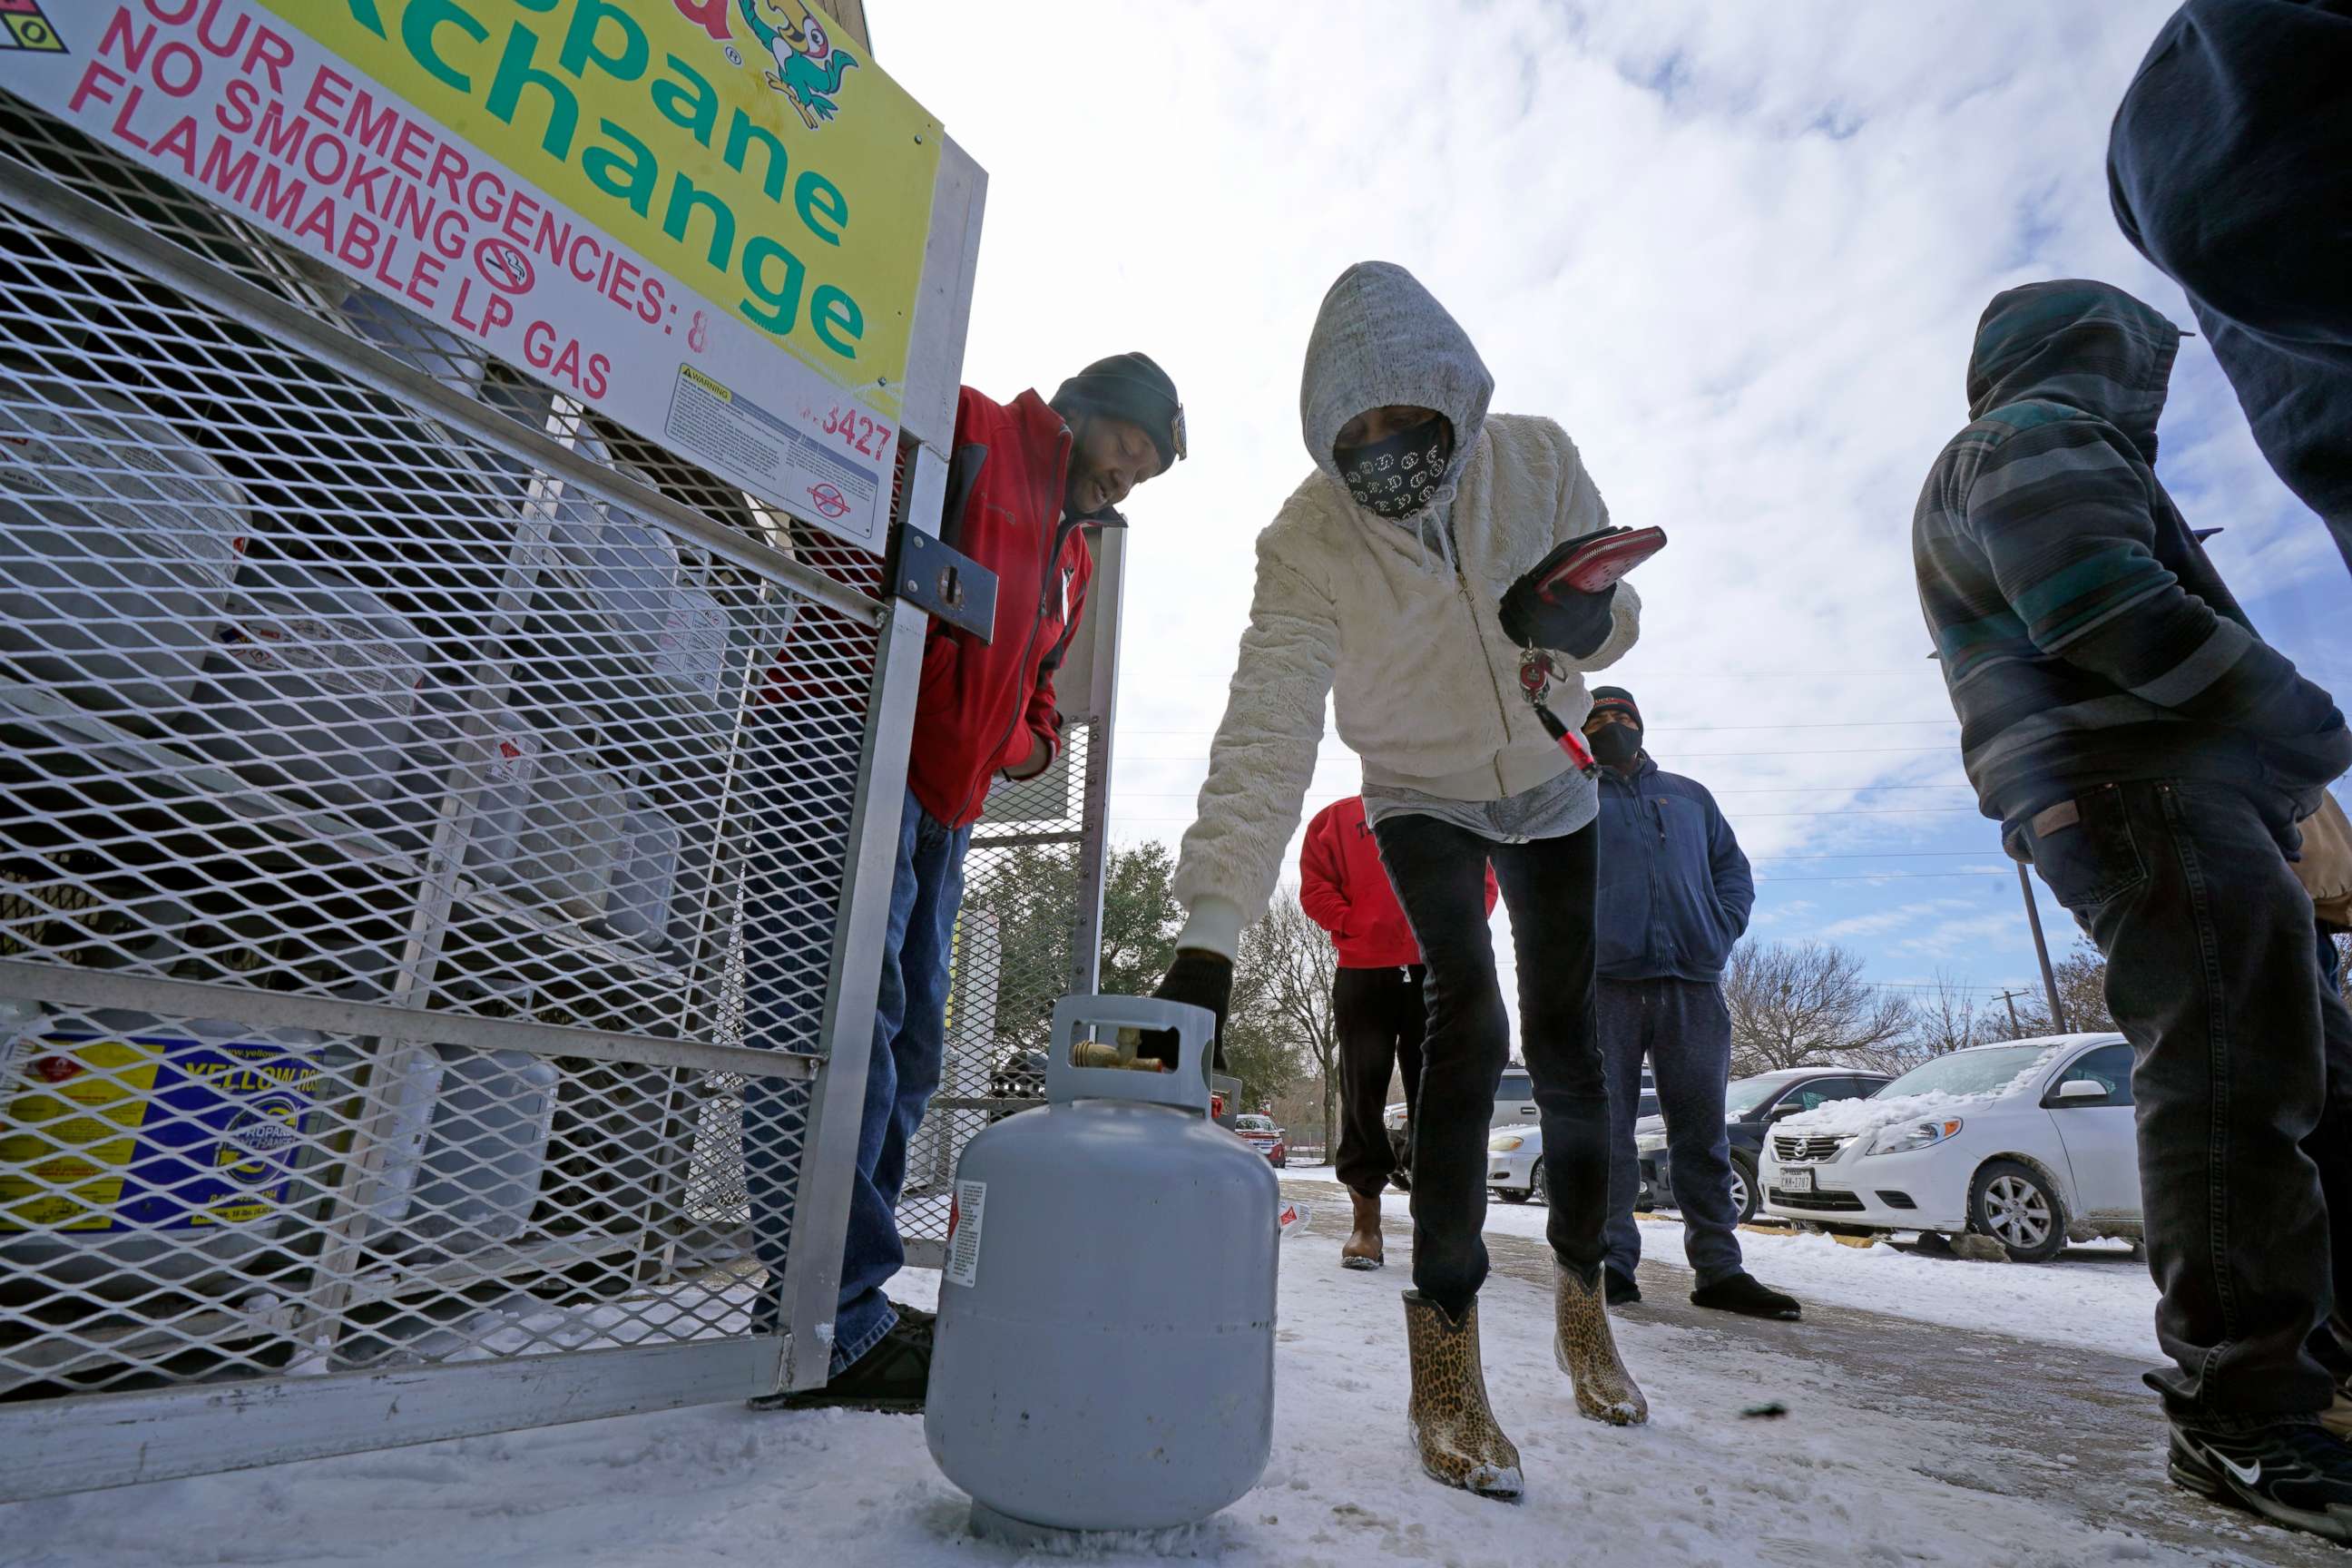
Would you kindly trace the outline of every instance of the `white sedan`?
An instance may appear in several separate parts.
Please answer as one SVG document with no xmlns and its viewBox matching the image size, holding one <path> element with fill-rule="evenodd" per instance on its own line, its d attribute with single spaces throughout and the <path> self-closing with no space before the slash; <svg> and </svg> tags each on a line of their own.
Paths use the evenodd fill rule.
<svg viewBox="0 0 2352 1568">
<path fill-rule="evenodd" d="M 1523 1203 L 1532 1198 L 1549 1203 L 1542 1157 L 1542 1138 L 1540 1127 L 1530 1123 L 1523 1128 L 1497 1127 L 1490 1133 L 1487 1185 L 1494 1195 L 1507 1202 Z"/>
<path fill-rule="evenodd" d="M 1838 1100 L 1779 1122 L 1767 1136 L 1759 1173 L 1764 1212 L 1786 1219 L 1864 1231 L 1974 1232 L 1995 1238 L 2016 1261 L 2047 1261 L 2073 1239 L 2106 1236 L 2139 1239 L 2142 1219 L 2131 1086 L 2132 1050 L 2119 1034 L 2062 1036 L 1978 1047 L 1941 1056 L 1902 1076 L 1869 1100 Z"/>
</svg>

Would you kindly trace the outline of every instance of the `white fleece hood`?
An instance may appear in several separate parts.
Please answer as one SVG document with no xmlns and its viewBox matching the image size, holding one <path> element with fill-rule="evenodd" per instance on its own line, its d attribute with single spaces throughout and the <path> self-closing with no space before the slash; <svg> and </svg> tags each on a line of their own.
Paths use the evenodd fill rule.
<svg viewBox="0 0 2352 1568">
<path fill-rule="evenodd" d="M 1454 432 L 1449 482 L 1476 444 L 1485 426 L 1494 384 L 1491 374 L 1460 325 L 1409 272 L 1394 264 L 1373 261 L 1355 264 L 1327 291 L 1308 342 L 1300 393 L 1302 431 L 1311 460 L 1338 485 L 1339 478 L 1333 453 L 1339 432 L 1356 416 L 1382 405 L 1403 405 L 1431 408 L 1446 416 Z"/>
</svg>

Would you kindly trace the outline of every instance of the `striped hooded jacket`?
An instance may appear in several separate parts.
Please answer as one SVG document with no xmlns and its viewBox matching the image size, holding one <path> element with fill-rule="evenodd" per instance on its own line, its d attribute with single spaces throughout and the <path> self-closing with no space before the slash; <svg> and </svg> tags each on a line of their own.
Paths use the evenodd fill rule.
<svg viewBox="0 0 2352 1568">
<path fill-rule="evenodd" d="M 2014 826 L 2041 809 L 2101 784 L 2182 776 L 2230 782 L 2252 791 L 2267 812 L 2298 820 L 2315 810 L 2326 784 L 2352 763 L 2352 741 L 2330 697 L 2258 637 L 2154 474 L 2156 430 L 2181 332 L 2152 308 L 2105 283 L 2071 280 L 2033 284 L 1997 295 L 1981 317 L 1968 378 L 1971 423 L 1942 450 L 1916 504 L 1913 541 L 1921 605 L 1962 730 L 1963 762 L 1985 815 Z"/>
</svg>

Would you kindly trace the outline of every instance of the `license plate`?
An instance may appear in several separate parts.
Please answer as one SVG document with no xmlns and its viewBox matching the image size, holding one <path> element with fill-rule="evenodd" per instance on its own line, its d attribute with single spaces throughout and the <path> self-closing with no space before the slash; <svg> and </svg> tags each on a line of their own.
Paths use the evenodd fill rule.
<svg viewBox="0 0 2352 1568">
<path fill-rule="evenodd" d="M 1783 1169 L 1778 1174 L 1778 1184 L 1781 1190 L 1792 1193 L 1809 1194 L 1815 1191 L 1815 1173 L 1809 1169 Z"/>
</svg>

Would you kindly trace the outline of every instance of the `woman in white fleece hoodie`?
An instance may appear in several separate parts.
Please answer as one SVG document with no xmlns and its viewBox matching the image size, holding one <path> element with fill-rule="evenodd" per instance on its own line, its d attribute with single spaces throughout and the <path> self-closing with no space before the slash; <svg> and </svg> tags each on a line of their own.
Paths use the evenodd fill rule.
<svg viewBox="0 0 2352 1568">
<path fill-rule="evenodd" d="M 1509 634 L 1498 607 L 1507 589 L 1559 543 L 1607 528 L 1606 510 L 1567 435 L 1550 419 L 1487 413 L 1493 379 L 1461 328 L 1406 270 L 1384 262 L 1350 267 L 1328 291 L 1310 340 L 1300 399 L 1305 439 L 1316 467 L 1258 538 L 1255 596 L 1194 825 L 1184 837 L 1175 889 L 1190 917 L 1160 995 L 1225 1011 L 1241 928 L 1267 906 L 1315 765 L 1329 695 L 1341 737 L 1362 759 L 1367 814 L 1426 963 L 1430 1016 L 1413 1139 L 1414 1287 L 1404 1298 L 1413 1379 L 1409 1426 L 1427 1472 L 1449 1484 L 1507 1498 L 1523 1489 L 1517 1453 L 1490 1415 L 1477 1353 L 1475 1296 L 1485 1278 L 1486 1142 L 1509 1038 L 1483 899 L 1490 858 L 1510 911 L 1517 954 L 1522 1044 L 1542 1122 L 1557 1276 L 1559 1352 L 1584 1415 L 1620 1425 L 1646 1419 L 1646 1404 L 1613 1348 L 1600 1283 L 1606 1195 L 1606 1098 L 1594 1019 L 1595 788 L 1541 724 L 1528 686 L 1571 731 L 1591 706 L 1580 672 L 1612 664 L 1636 639 L 1639 602 L 1629 584 L 1571 601 Z"/>
</svg>

